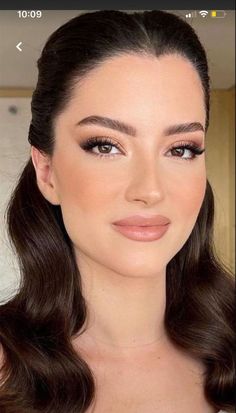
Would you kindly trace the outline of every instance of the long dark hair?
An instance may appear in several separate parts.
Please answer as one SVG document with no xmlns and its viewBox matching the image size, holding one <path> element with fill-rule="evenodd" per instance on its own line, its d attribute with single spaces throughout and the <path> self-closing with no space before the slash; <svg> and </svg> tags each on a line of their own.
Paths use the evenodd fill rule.
<svg viewBox="0 0 236 413">
<path fill-rule="evenodd" d="M 0 342 L 3 348 L 4 362 L 2 370 L 2 384 L 0 390 L 0 411 L 4 413 L 31 413 L 35 412 L 66 413 L 84 413 L 92 403 L 95 395 L 95 384 L 94 377 L 87 363 L 75 351 L 71 343 L 72 336 L 82 331 L 86 318 L 86 306 L 81 290 L 81 279 L 71 242 L 64 226 L 60 206 L 50 204 L 42 195 L 37 186 L 35 170 L 30 157 L 23 170 L 8 205 L 6 218 L 10 240 L 18 256 L 21 278 L 19 290 L 14 297 L 0 306 Z M 29 143 L 44 153 L 52 156 L 54 147 L 54 122 L 58 114 L 64 110 L 72 95 L 74 86 L 91 70 L 108 58 L 123 53 L 147 54 L 158 57 L 165 54 L 177 53 L 188 59 L 194 66 L 201 80 L 206 112 L 206 130 L 209 122 L 209 81 L 206 54 L 194 30 L 182 19 L 170 13 L 159 11 L 151 11 L 126 13 L 118 11 L 97 11 L 79 15 L 58 28 L 48 39 L 38 60 L 38 81 L 32 97 L 32 118 L 29 129 Z M 232 409 L 234 405 L 234 328 L 233 321 L 234 299 L 234 277 L 220 261 L 214 250 L 213 235 L 214 201 L 211 185 L 207 182 L 205 196 L 197 220 L 190 236 L 183 247 L 167 265 L 165 326 L 167 334 L 173 343 L 205 363 L 204 389 L 207 400 L 217 409 Z"/>
</svg>

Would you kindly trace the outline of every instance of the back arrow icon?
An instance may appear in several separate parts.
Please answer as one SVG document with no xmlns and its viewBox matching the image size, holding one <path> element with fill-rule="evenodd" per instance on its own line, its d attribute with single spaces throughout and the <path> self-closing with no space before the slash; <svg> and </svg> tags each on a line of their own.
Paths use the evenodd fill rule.
<svg viewBox="0 0 236 413">
<path fill-rule="evenodd" d="M 23 42 L 19 42 L 16 46 L 16 47 L 19 51 L 23 51 L 22 50 L 20 47 L 20 46 L 22 43 Z"/>
</svg>

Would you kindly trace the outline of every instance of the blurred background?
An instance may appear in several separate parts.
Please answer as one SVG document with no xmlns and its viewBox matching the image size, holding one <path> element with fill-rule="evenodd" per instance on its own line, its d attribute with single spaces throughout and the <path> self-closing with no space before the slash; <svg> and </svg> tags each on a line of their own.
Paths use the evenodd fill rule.
<svg viewBox="0 0 236 413">
<path fill-rule="evenodd" d="M 0 300 L 7 300 L 16 292 L 19 282 L 19 275 L 18 264 L 7 237 L 4 213 L 12 190 L 24 166 L 30 155 L 30 146 L 27 139 L 31 115 L 30 107 L 32 93 L 37 83 L 37 60 L 49 35 L 60 26 L 70 19 L 87 11 L 69 10 L 44 10 L 35 15 L 21 15 L 16 11 L 0 11 L 0 76 L 0 249 Z M 206 157 L 207 175 L 214 192 L 216 208 L 215 219 L 215 240 L 216 252 L 226 266 L 235 272 L 235 130 L 235 11 L 227 10 L 217 14 L 210 10 L 203 16 L 198 11 L 184 10 L 169 10 L 184 18 L 196 31 L 207 53 L 211 80 L 211 102 L 210 125 L 206 138 Z"/>
</svg>

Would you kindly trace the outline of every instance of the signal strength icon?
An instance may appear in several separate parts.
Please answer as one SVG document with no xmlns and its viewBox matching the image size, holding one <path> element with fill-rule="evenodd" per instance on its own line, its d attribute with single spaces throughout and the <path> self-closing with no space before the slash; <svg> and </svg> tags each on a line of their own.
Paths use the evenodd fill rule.
<svg viewBox="0 0 236 413">
<path fill-rule="evenodd" d="M 192 11 L 194 12 L 191 12 L 185 15 L 186 18 L 190 18 L 197 17 L 196 11 Z"/>
<path fill-rule="evenodd" d="M 203 10 L 198 13 L 204 18 L 208 15 L 208 11 L 204 10 Z"/>
</svg>

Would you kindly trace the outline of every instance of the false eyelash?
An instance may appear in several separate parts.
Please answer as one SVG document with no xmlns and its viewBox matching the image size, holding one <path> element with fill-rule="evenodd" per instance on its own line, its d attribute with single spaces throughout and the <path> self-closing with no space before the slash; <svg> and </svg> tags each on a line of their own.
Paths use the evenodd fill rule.
<svg viewBox="0 0 236 413">
<path fill-rule="evenodd" d="M 85 142 L 81 144 L 82 149 L 83 149 L 88 152 L 90 152 L 92 148 L 93 148 L 99 145 L 111 145 L 115 147 L 120 150 L 122 149 L 120 145 L 117 143 L 115 144 L 112 139 L 108 138 L 92 137 Z M 176 145 L 171 147 L 169 150 L 170 151 L 174 149 L 187 149 L 191 151 L 194 156 L 192 158 L 188 158 L 176 157 L 182 160 L 190 161 L 195 159 L 197 155 L 198 156 L 205 152 L 205 148 L 201 149 L 198 145 L 192 142 L 181 142 Z M 102 154 L 96 153 L 97 154 L 93 153 L 92 154 L 99 157 L 112 157 L 116 156 L 116 154 L 112 154 L 106 153 Z"/>
<path fill-rule="evenodd" d="M 81 145 L 82 149 L 83 149 L 86 151 L 90 151 L 90 150 L 98 145 L 111 145 L 116 147 L 117 149 L 122 150 L 121 146 L 117 143 L 116 144 L 109 138 L 91 137 L 83 143 Z M 112 154 L 110 155 L 109 153 L 105 154 L 100 154 L 98 153 L 93 155 L 100 156 L 111 157 L 116 155 Z"/>
<path fill-rule="evenodd" d="M 196 157 L 204 153 L 205 152 L 205 148 L 202 148 L 202 149 L 196 144 L 192 142 L 181 142 L 176 145 L 173 146 L 169 149 L 170 151 L 174 149 L 187 149 L 191 151 L 194 156 L 191 158 L 185 158 L 179 157 L 179 159 L 182 159 L 188 161 L 194 160 Z"/>
</svg>

